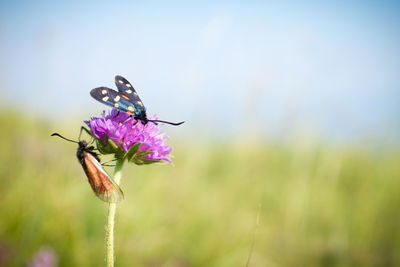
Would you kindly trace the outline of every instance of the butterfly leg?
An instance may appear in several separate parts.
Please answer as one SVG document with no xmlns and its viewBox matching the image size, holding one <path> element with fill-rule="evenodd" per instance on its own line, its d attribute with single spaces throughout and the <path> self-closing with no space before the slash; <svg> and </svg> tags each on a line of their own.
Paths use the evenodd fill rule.
<svg viewBox="0 0 400 267">
<path fill-rule="evenodd" d="M 81 137 L 82 131 L 84 127 L 82 126 L 80 130 L 80 133 L 78 137 L 78 140 L 81 141 Z"/>
<path fill-rule="evenodd" d="M 81 135 L 83 130 L 84 131 L 89 135 L 90 135 L 92 139 L 93 137 L 93 136 L 89 130 L 83 126 L 81 126 L 80 133 L 78 139 L 79 140 L 81 140 Z"/>
<path fill-rule="evenodd" d="M 131 119 L 132 119 L 132 115 L 130 115 L 128 119 L 127 118 L 124 122 L 123 121 L 121 125 L 125 124 L 125 123 Z"/>
<path fill-rule="evenodd" d="M 121 127 L 123 125 L 131 119 L 132 119 L 132 114 L 130 117 L 121 123 L 120 124 L 118 127 L 118 130 L 120 126 Z"/>
<path fill-rule="evenodd" d="M 122 159 L 120 158 L 116 158 L 111 160 L 110 160 L 103 163 L 100 165 L 106 166 L 108 165 L 104 165 L 110 162 L 116 161 Z"/>
<path fill-rule="evenodd" d="M 115 118 L 119 116 L 120 112 L 120 110 L 118 110 L 116 115 L 113 117 Z"/>
<path fill-rule="evenodd" d="M 122 159 L 123 158 L 114 158 L 114 159 L 107 161 L 103 163 L 101 163 L 102 166 L 113 167 L 115 167 L 115 165 L 110 165 L 106 163 L 108 163 Z"/>
<path fill-rule="evenodd" d="M 115 167 L 115 165 L 102 164 L 102 166 L 109 167 Z"/>
</svg>

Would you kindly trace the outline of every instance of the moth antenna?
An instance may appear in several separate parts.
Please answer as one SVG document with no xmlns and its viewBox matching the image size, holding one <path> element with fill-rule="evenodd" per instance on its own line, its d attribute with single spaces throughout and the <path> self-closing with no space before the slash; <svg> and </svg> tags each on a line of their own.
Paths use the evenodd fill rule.
<svg viewBox="0 0 400 267">
<path fill-rule="evenodd" d="M 165 123 L 176 126 L 183 124 L 185 121 L 184 121 L 177 123 L 170 122 L 161 120 L 149 120 L 149 121 L 154 123 L 157 122 Z"/>
<path fill-rule="evenodd" d="M 67 141 L 75 143 L 79 143 L 77 141 L 71 140 L 64 137 L 57 133 L 53 133 L 53 134 L 50 135 L 53 136 L 57 136 Z"/>
</svg>

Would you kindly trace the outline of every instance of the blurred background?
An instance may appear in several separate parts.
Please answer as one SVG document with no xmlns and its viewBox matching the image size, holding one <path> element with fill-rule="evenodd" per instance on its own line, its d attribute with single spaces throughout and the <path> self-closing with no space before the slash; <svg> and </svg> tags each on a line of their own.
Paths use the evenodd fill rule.
<svg viewBox="0 0 400 267">
<path fill-rule="evenodd" d="M 76 140 L 82 121 L 109 109 L 88 96 L 92 88 L 102 86 L 114 88 L 114 75 L 122 75 L 133 84 L 147 108 L 149 115 L 157 114 L 160 119 L 187 122 L 179 127 L 165 125 L 161 127 L 171 138 L 169 143 L 174 149 L 174 165 L 125 166 L 122 185 L 126 197 L 117 210 L 116 241 L 116 266 L 245 266 L 247 262 L 252 266 L 400 266 L 400 149 L 400 5 L 395 1 L 302 1 L 231 1 L 191 3 L 183 2 L 87 1 L 0 1 L 0 182 L 0 266 L 32 266 L 41 260 L 51 263 L 43 266 L 102 266 L 104 262 L 104 228 L 107 205 L 94 196 L 75 157 L 76 145 L 49 136 L 54 131 Z"/>
</svg>

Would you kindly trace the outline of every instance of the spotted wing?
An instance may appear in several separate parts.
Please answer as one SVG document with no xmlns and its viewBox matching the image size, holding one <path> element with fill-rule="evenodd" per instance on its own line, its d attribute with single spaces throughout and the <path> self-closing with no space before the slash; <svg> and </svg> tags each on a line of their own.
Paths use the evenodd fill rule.
<svg viewBox="0 0 400 267">
<path fill-rule="evenodd" d="M 110 177 L 99 162 L 94 157 L 94 156 L 89 153 L 85 153 L 84 161 L 85 161 L 86 168 L 84 168 L 90 184 L 93 190 L 97 197 L 106 202 L 115 203 L 123 199 L 124 197 L 122 190 L 120 188 Z"/>
<path fill-rule="evenodd" d="M 105 87 L 97 87 L 99 88 L 92 89 L 90 93 L 93 98 L 100 102 L 115 108 L 124 112 L 131 115 L 139 116 L 144 109 L 143 105 L 140 101 L 140 104 L 136 103 L 136 104 L 126 95 L 109 88 Z M 143 108 L 141 109 L 137 108 L 138 106 Z"/>
<path fill-rule="evenodd" d="M 133 86 L 123 77 L 119 75 L 115 76 L 115 83 L 120 93 L 125 95 L 129 97 L 129 98 L 133 103 L 136 109 L 140 111 L 145 111 L 145 107 L 144 107 L 142 102 Z"/>
</svg>

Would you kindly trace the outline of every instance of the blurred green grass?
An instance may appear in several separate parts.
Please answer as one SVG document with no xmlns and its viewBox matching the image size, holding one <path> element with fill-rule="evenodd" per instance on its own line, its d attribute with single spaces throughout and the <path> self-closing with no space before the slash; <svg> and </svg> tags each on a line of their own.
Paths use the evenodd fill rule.
<svg viewBox="0 0 400 267">
<path fill-rule="evenodd" d="M 116 230 L 116 266 L 245 266 L 253 238 L 258 205 L 262 205 L 260 219 L 250 266 L 400 266 L 400 193 L 400 154 L 398 150 L 386 148 L 375 150 L 359 146 L 345 148 L 323 143 L 314 143 L 310 140 L 279 144 L 252 141 L 233 142 L 197 141 L 192 142 L 172 140 L 175 165 L 125 166 L 122 184 L 126 199 L 118 206 Z M 95 197 L 75 156 L 76 145 L 49 136 L 55 130 L 72 138 L 77 135 L 78 129 L 66 129 L 33 119 L 3 112 L 0 116 L 2 128 L 0 142 L 2 150 L 0 157 L 0 259 L 4 266 L 24 266 L 44 244 L 53 248 L 59 259 L 60 266 L 102 266 L 104 262 L 104 228 L 107 205 Z"/>
</svg>

